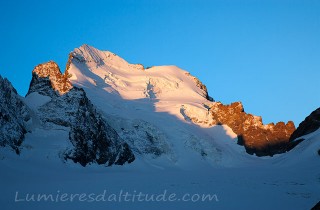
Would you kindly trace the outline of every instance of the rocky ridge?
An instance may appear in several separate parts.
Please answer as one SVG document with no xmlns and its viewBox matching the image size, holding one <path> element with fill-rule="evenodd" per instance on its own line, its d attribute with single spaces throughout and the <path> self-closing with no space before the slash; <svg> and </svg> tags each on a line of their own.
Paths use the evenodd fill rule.
<svg viewBox="0 0 320 210">
<path fill-rule="evenodd" d="M 299 138 L 300 137 L 311 133 L 315 131 L 320 128 L 320 108 L 315 109 L 310 115 L 305 118 L 305 120 L 300 123 L 298 127 L 293 133 L 290 138 L 291 142 L 292 141 Z"/>
<path fill-rule="evenodd" d="M 20 146 L 24 139 L 24 137 L 27 132 L 27 123 L 30 119 L 30 114 L 28 108 L 21 99 L 17 92 L 10 82 L 6 79 L 0 76 L 0 134 L 0 146 L 4 147 L 5 146 L 10 146 L 18 155 L 20 152 Z"/>
<path fill-rule="evenodd" d="M 51 97 L 50 101 L 39 107 L 36 111 L 42 125 L 49 129 L 53 129 L 58 126 L 70 127 L 69 138 L 74 148 L 65 152 L 65 159 L 71 159 L 75 162 L 79 162 L 83 166 L 90 163 L 104 164 L 109 166 L 115 164 L 121 165 L 127 162 L 132 162 L 135 158 L 127 143 L 125 143 L 111 127 L 105 122 L 87 97 L 83 89 L 72 86 L 67 79 L 68 72 L 62 75 L 57 64 L 51 61 L 47 63 L 39 65 L 33 70 L 33 76 L 27 96 L 33 93 L 37 93 L 42 95 Z"/>
<path fill-rule="evenodd" d="M 202 110 L 202 114 L 194 114 L 196 113 L 200 113 L 201 110 L 191 110 L 195 107 L 183 106 L 180 112 L 184 115 L 185 119 L 197 124 L 210 127 L 216 125 L 228 125 L 238 137 L 238 144 L 243 145 L 246 149 L 247 153 L 251 154 L 255 154 L 259 156 L 271 156 L 275 154 L 287 152 L 295 146 L 289 141 L 291 135 L 295 130 L 295 125 L 291 120 L 285 124 L 284 122 L 272 123 L 266 125 L 262 123 L 262 118 L 245 112 L 241 102 L 235 102 L 228 105 L 223 104 L 220 102 L 209 102 L 209 101 L 203 104 L 206 110 L 205 114 Z"/>
<path fill-rule="evenodd" d="M 295 130 L 295 125 L 291 120 L 285 124 L 284 122 L 272 123 L 265 125 L 262 123 L 262 119 L 261 117 L 246 113 L 241 102 L 235 102 L 229 105 L 224 105 L 221 103 L 216 103 L 209 106 L 209 113 L 215 124 L 225 124 L 229 126 L 238 136 L 238 144 L 245 146 L 246 150 L 249 154 L 255 154 L 259 156 L 272 155 L 285 152 L 291 149 L 289 139 L 291 135 Z"/>
</svg>

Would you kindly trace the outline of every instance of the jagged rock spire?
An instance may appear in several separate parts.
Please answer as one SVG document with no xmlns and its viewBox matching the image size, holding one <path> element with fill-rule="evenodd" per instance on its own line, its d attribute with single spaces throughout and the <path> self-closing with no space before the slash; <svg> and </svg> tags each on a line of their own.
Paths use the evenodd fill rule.
<svg viewBox="0 0 320 210">
<path fill-rule="evenodd" d="M 66 93 L 67 92 L 73 87 L 69 80 L 68 80 L 70 76 L 67 70 L 64 74 L 62 74 L 58 65 L 53 61 L 49 61 L 49 62 L 41 64 L 35 67 L 33 71 L 32 72 L 32 79 L 30 85 L 29 90 L 27 94 L 28 95 L 33 92 L 37 92 L 43 95 L 48 95 L 50 96 L 57 93 L 61 95 Z"/>
</svg>

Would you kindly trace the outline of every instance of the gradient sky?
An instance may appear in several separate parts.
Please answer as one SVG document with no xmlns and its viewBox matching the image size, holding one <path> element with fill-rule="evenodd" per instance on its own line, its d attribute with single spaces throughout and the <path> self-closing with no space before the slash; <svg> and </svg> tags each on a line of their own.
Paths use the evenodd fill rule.
<svg viewBox="0 0 320 210">
<path fill-rule="evenodd" d="M 102 50 L 112 51 L 131 63 L 142 63 L 145 67 L 156 65 L 176 65 L 188 71 L 206 84 L 210 95 L 216 100 L 225 103 L 242 101 L 247 112 L 263 117 L 264 123 L 293 120 L 297 126 L 307 115 L 320 106 L 319 88 L 320 80 L 320 1 L 316 0 L 209 0 L 180 1 L 176 0 L 141 0 L 61 1 L 27 1 L 1 0 L 0 5 L 0 39 L 1 43 L 0 60 L 0 74 L 10 80 L 21 95 L 26 94 L 31 78 L 31 72 L 36 65 L 50 60 L 56 61 L 64 72 L 69 52 L 85 43 Z"/>
</svg>

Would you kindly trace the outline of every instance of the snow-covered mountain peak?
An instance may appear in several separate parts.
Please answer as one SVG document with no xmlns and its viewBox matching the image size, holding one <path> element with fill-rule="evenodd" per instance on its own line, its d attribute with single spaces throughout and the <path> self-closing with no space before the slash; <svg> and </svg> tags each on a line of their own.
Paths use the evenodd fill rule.
<svg viewBox="0 0 320 210">
<path fill-rule="evenodd" d="M 79 61 L 93 62 L 98 63 L 103 62 L 104 56 L 103 52 L 100 51 L 86 44 L 85 44 L 75 49 L 74 50 L 73 54 L 74 58 L 79 59 Z"/>
<path fill-rule="evenodd" d="M 108 92 L 117 92 L 122 98 L 133 100 L 147 98 L 155 98 L 164 101 L 168 100 L 183 101 L 204 101 L 211 99 L 208 95 L 206 87 L 195 77 L 192 76 L 187 72 L 175 66 L 156 66 L 146 69 L 140 64 L 131 64 L 115 54 L 108 51 L 101 51 L 93 47 L 87 45 L 83 45 L 80 47 L 75 49 L 70 55 L 68 70 L 72 76 L 71 79 L 72 82 L 81 86 L 92 86 L 104 89 Z"/>
<path fill-rule="evenodd" d="M 113 67 L 118 69 L 127 70 L 144 70 L 143 66 L 139 64 L 130 64 L 126 61 L 120 57 L 116 55 L 116 54 L 109 51 L 102 51 L 95 48 L 86 44 L 85 44 L 77 48 L 76 47 L 72 53 L 71 52 L 71 57 L 78 61 L 79 62 L 94 65 L 97 67 L 100 66 L 106 66 Z"/>
</svg>

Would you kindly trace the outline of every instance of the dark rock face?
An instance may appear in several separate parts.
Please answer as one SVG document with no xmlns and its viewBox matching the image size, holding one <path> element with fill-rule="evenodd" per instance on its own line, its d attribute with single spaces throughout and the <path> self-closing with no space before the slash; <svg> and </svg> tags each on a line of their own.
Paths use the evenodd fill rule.
<svg viewBox="0 0 320 210">
<path fill-rule="evenodd" d="M 276 124 L 270 123 L 272 124 L 264 125 L 262 122 L 262 118 L 257 116 L 245 113 L 241 102 L 236 102 L 229 105 L 224 105 L 221 103 L 216 103 L 212 104 L 209 108 L 209 112 L 213 120 L 213 124 L 224 124 L 229 126 L 238 136 L 238 143 L 245 146 L 246 150 L 249 154 L 254 154 L 261 156 L 272 155 L 285 152 L 292 147 L 289 142 L 290 135 L 292 134 L 295 129 L 294 123 L 290 121 L 286 124 L 283 122 L 279 122 Z"/>
<path fill-rule="evenodd" d="M 24 103 L 20 98 L 16 91 L 8 80 L 4 79 L 0 76 L 0 146 L 10 146 L 18 155 L 20 152 L 20 146 L 24 139 L 25 133 L 27 132 L 25 124 L 30 118 L 29 112 L 27 107 Z"/>
<path fill-rule="evenodd" d="M 51 97 L 57 94 L 55 90 L 51 88 L 51 82 L 49 78 L 43 78 L 39 77 L 36 73 L 33 73 L 32 78 L 30 85 L 29 91 L 28 91 L 27 95 L 28 95 L 34 92 L 38 92 L 39 94 L 49 96 Z"/>
<path fill-rule="evenodd" d="M 320 201 L 313 207 L 312 208 L 311 210 L 320 210 Z"/>
<path fill-rule="evenodd" d="M 109 126 L 95 110 L 95 109 L 89 100 L 86 96 L 84 91 L 80 89 L 82 93 L 79 101 L 79 105 L 71 126 L 71 130 L 69 134 L 69 138 L 74 146 L 74 150 L 66 156 L 74 161 L 79 163 L 84 166 L 89 163 L 95 162 L 99 164 L 105 164 L 109 166 L 114 164 L 121 165 L 127 162 L 131 163 L 135 158 L 127 143 L 124 143 L 114 129 Z"/>
<path fill-rule="evenodd" d="M 306 116 L 305 120 L 300 123 L 296 131 L 291 134 L 290 140 L 292 140 L 292 141 L 304 135 L 306 135 L 315 131 L 320 128 L 320 108 L 319 108 L 314 111 L 307 117 Z"/>
<path fill-rule="evenodd" d="M 62 75 L 57 65 L 53 61 L 37 66 L 33 72 L 33 76 L 28 93 L 37 92 L 40 94 L 51 97 L 52 100 L 38 108 L 37 114 L 42 125 L 50 129 L 59 126 L 70 127 L 69 138 L 74 148 L 65 152 L 65 158 L 70 159 L 84 166 L 90 163 L 104 164 L 108 166 L 115 164 L 121 165 L 125 163 L 131 163 L 135 158 L 130 148 L 109 125 L 105 122 L 87 97 L 85 91 L 80 88 L 74 87 L 66 80 L 66 76 Z"/>
</svg>

